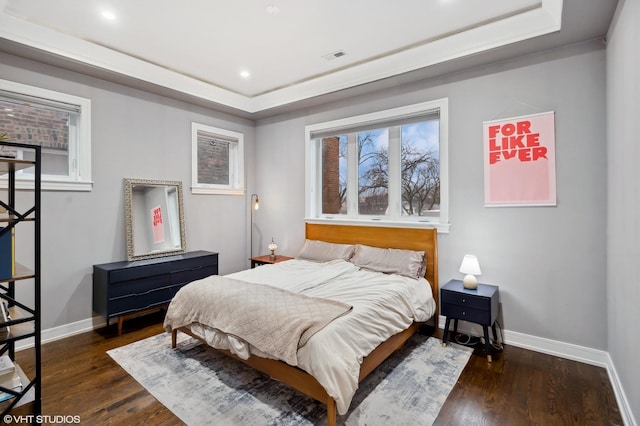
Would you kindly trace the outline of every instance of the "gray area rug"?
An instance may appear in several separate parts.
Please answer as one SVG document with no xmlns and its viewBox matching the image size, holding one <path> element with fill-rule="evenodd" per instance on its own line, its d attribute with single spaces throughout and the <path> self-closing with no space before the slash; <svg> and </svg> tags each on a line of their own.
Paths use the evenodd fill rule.
<svg viewBox="0 0 640 426">
<path fill-rule="evenodd" d="M 170 349 L 170 335 L 163 333 L 107 352 L 110 356 L 165 406 L 188 425 L 326 425 L 326 406 L 240 363 L 221 354 L 183 334 L 179 337 L 177 349 Z M 439 339 L 417 334 L 361 383 L 347 414 L 338 418 L 338 425 L 404 425 L 424 426 L 432 424 L 470 357 L 472 349 L 450 344 L 443 348 Z"/>
</svg>

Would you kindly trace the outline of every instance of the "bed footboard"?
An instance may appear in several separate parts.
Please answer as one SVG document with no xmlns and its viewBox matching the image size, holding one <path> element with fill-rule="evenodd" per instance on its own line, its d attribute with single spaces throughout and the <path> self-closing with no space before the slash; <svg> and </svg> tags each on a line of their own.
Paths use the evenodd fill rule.
<svg viewBox="0 0 640 426">
<path fill-rule="evenodd" d="M 327 406 L 327 422 L 328 426 L 336 426 L 337 412 L 336 403 L 334 399 L 328 395 L 326 391 L 313 376 L 298 368 L 289 365 L 281 361 L 253 356 L 245 360 L 226 350 L 211 348 L 243 363 L 283 383 L 320 402 Z M 187 327 L 181 327 L 172 330 L 172 348 L 176 348 L 178 331 L 185 333 L 206 344 L 202 338 L 194 333 Z"/>
<path fill-rule="evenodd" d="M 337 419 L 336 401 L 328 395 L 326 391 L 313 376 L 302 370 L 277 360 L 253 356 L 245 360 L 226 350 L 212 348 L 253 368 L 285 384 L 322 403 L 327 405 L 327 426 L 335 426 Z M 403 345 L 420 327 L 420 323 L 413 323 L 410 327 L 392 337 L 378 346 L 372 353 L 365 357 L 361 366 L 359 381 L 361 381 L 389 356 Z M 194 333 L 187 326 L 171 330 L 171 347 L 176 348 L 178 330 L 189 335 L 206 344 L 202 338 Z"/>
</svg>

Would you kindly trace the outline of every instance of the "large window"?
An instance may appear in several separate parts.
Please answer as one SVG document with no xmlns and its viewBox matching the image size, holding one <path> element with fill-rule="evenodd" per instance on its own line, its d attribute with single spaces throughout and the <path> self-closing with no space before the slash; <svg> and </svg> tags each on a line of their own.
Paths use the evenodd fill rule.
<svg viewBox="0 0 640 426">
<path fill-rule="evenodd" d="M 443 231 L 448 231 L 447 128 L 447 99 L 434 101 L 313 125 L 307 127 L 307 218 L 311 220 L 330 221 L 368 221 L 400 223 L 418 226 L 434 226 Z"/>
<path fill-rule="evenodd" d="M 91 190 L 91 179 L 90 100 L 74 96 L 8 81 L 0 79 L 0 134 L 6 134 L 9 141 L 33 145 L 40 145 L 42 149 L 42 188 L 50 190 Z M 27 188 L 33 186 L 33 169 L 25 169 L 16 173 L 18 188 Z M 29 159 L 27 153 L 19 150 L 3 154 Z"/>
</svg>

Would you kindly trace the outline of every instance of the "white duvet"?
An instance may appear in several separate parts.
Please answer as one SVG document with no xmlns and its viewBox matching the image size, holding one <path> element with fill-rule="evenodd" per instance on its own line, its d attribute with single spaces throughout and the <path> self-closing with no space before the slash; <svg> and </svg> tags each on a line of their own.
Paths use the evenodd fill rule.
<svg viewBox="0 0 640 426">
<path fill-rule="evenodd" d="M 345 414 L 357 389 L 361 362 L 373 349 L 393 335 L 409 327 L 411 323 L 428 321 L 435 311 L 435 304 L 429 283 L 423 278 L 418 280 L 400 276 L 362 270 L 351 263 L 341 260 L 319 263 L 296 259 L 271 265 L 266 265 L 228 275 L 227 277 L 248 282 L 265 284 L 308 295 L 344 302 L 353 306 L 352 312 L 335 320 L 314 335 L 298 352 L 298 366 L 315 377 L 331 397 L 335 399 L 338 413 Z M 245 360 L 251 354 L 266 356 L 242 340 L 193 323 L 191 330 L 216 348 L 229 350 Z"/>
</svg>

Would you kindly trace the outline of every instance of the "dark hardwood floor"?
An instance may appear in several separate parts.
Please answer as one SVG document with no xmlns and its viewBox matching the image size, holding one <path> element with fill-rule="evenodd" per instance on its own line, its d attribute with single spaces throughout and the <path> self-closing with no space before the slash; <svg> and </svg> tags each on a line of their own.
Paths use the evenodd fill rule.
<svg viewBox="0 0 640 426">
<path fill-rule="evenodd" d="M 606 371 L 601 368 L 514 347 L 507 346 L 502 352 L 494 354 L 493 363 L 488 364 L 482 347 L 477 348 L 444 405 L 435 423 L 441 425 L 623 425 Z M 171 412 L 158 402 L 107 355 L 106 351 L 162 332 L 162 313 L 125 321 L 123 336 L 117 336 L 115 326 L 71 337 L 43 345 L 43 414 L 51 416 L 58 415 L 79 416 L 82 425 L 170 425 L 183 424 Z M 18 360 L 27 371 L 32 367 L 18 355 Z M 24 409 L 15 414 L 29 413 Z M 441 338 L 441 330 L 434 335 Z"/>
<path fill-rule="evenodd" d="M 477 345 L 473 355 L 463 371 L 455 387 L 449 395 L 434 425 L 578 425 L 583 426 L 624 425 L 606 369 L 533 351 L 506 345 L 502 352 L 493 353 L 493 363 L 488 363 L 483 345 Z M 435 334 L 441 338 L 442 330 Z"/>
</svg>

